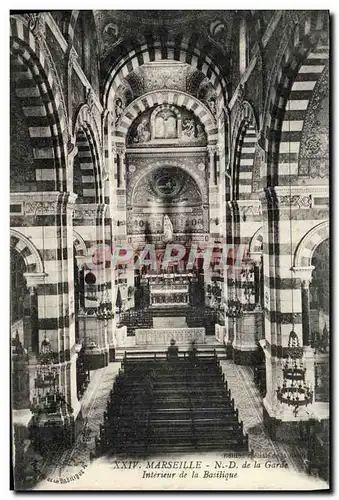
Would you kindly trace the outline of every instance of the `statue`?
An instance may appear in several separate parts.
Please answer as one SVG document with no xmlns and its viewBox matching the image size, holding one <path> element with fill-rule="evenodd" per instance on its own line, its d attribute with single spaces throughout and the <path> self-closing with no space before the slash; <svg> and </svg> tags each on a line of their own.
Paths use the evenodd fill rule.
<svg viewBox="0 0 339 500">
<path fill-rule="evenodd" d="M 214 98 L 213 97 L 208 100 L 208 106 L 212 114 L 215 116 L 217 111 L 216 104 L 216 102 Z"/>
<path fill-rule="evenodd" d="M 192 139 L 194 139 L 195 135 L 195 127 L 194 120 L 192 119 L 187 118 L 185 119 L 184 119 L 182 127 L 182 135 L 185 137 Z"/>
<path fill-rule="evenodd" d="M 134 139 L 134 142 L 138 143 L 147 142 L 149 141 L 151 136 L 150 132 L 148 128 L 148 122 L 147 118 L 143 118 L 139 125 L 137 127 L 136 135 Z"/>
<path fill-rule="evenodd" d="M 119 98 L 117 98 L 115 102 L 115 122 L 117 122 L 123 112 L 124 108 L 123 107 L 123 103 L 121 99 Z"/>
<path fill-rule="evenodd" d="M 204 130 L 201 124 L 199 123 L 197 123 L 196 128 L 197 134 L 197 138 L 200 139 L 204 138 L 205 136 Z"/>
<path fill-rule="evenodd" d="M 166 213 L 164 216 L 164 238 L 163 238 L 165 243 L 172 241 L 173 237 L 173 226 L 169 217 Z"/>
</svg>

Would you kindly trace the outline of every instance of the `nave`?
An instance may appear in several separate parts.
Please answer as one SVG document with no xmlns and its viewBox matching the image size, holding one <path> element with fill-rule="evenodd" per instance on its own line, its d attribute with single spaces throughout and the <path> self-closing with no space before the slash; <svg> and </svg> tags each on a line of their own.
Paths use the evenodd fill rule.
<svg viewBox="0 0 339 500">
<path fill-rule="evenodd" d="M 89 471 L 105 466 L 112 468 L 112 464 L 117 459 L 135 459 L 135 454 L 118 456 L 111 452 L 98 457 L 97 442 L 103 422 L 103 416 L 107 408 L 114 382 L 119 375 L 122 367 L 121 363 L 115 362 L 104 368 L 91 372 L 91 380 L 83 400 L 83 414 L 84 418 L 83 429 L 73 447 L 66 451 L 56 450 L 45 459 L 38 454 L 31 457 L 31 462 L 36 465 L 31 470 L 31 482 L 25 486 L 40 490 L 51 487 L 49 483 L 45 478 L 52 478 L 59 482 L 61 478 L 70 478 L 86 465 Z M 262 409 L 262 396 L 258 387 L 254 381 L 254 372 L 251 367 L 236 365 L 230 360 L 220 359 L 220 366 L 230 389 L 238 412 L 238 420 L 243 422 L 243 431 L 248 437 L 248 449 L 261 461 L 265 456 L 275 463 L 286 463 L 290 472 L 306 473 L 308 465 L 305 440 L 291 441 L 286 442 L 272 440 L 263 422 Z M 200 456 L 195 453 L 181 450 L 164 454 L 156 453 L 152 457 L 158 460 L 191 460 Z M 88 479 L 84 477 L 79 482 L 80 489 L 86 489 L 93 479 L 91 474 Z M 222 456 L 221 452 L 217 455 L 212 451 L 204 450 L 204 456 L 207 460 Z M 53 489 L 64 489 L 66 485 L 53 481 Z M 317 471 L 313 469 L 313 473 L 317 478 Z"/>
</svg>

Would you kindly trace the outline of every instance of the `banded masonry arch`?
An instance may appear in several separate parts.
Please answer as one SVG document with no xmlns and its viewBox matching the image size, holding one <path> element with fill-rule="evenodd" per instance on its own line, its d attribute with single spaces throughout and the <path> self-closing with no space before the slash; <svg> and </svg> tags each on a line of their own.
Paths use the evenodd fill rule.
<svg viewBox="0 0 339 500">
<path fill-rule="evenodd" d="M 36 167 L 36 182 L 38 191 L 68 191 L 66 168 L 67 146 L 68 139 L 67 118 L 63 105 L 63 98 L 59 92 L 60 85 L 55 69 L 51 67 L 50 58 L 28 27 L 26 22 L 22 18 L 11 17 L 10 22 L 10 49 L 12 56 L 12 69 L 11 76 L 16 84 L 16 94 L 21 102 L 23 111 L 29 126 L 30 140 L 32 145 L 34 160 Z"/>
<path fill-rule="evenodd" d="M 168 31 L 165 36 L 157 37 L 153 34 L 140 34 L 139 40 L 126 39 L 111 52 L 103 63 L 102 68 L 107 76 L 103 89 L 103 107 L 109 109 L 110 101 L 114 103 L 114 97 L 118 88 L 126 76 L 142 65 L 153 61 L 170 60 L 183 62 L 202 72 L 210 81 L 216 92 L 216 99 L 221 108 L 227 105 L 228 96 L 227 89 L 227 82 L 223 75 L 229 73 L 229 68 L 225 66 L 225 58 L 213 44 L 207 40 L 200 40 L 195 33 L 190 35 L 176 34 Z M 206 55 L 207 51 L 211 55 Z M 110 61 L 114 61 L 113 66 Z"/>
<path fill-rule="evenodd" d="M 218 139 L 218 131 L 216 122 L 210 110 L 200 101 L 194 97 L 181 91 L 173 90 L 163 90 L 159 91 L 153 91 L 145 94 L 136 99 L 125 109 L 118 122 L 116 127 L 113 132 L 113 143 L 125 145 L 129 128 L 138 116 L 147 109 L 166 104 L 182 107 L 194 113 L 203 126 L 207 137 L 208 145 L 216 144 Z"/>
<path fill-rule="evenodd" d="M 193 179 L 198 186 L 202 201 L 203 205 L 208 203 L 208 195 L 205 180 L 199 176 L 199 174 L 188 167 L 187 166 L 184 161 L 179 161 L 175 158 L 171 158 L 170 162 L 170 166 L 180 169 L 184 171 Z M 143 177 L 147 175 L 151 172 L 159 167 L 164 167 L 164 163 L 162 159 L 158 162 L 156 161 L 153 162 L 145 168 L 135 174 L 131 180 L 129 187 L 127 191 L 127 205 L 132 205 L 135 190 L 137 186 Z"/>
<path fill-rule="evenodd" d="M 44 273 L 44 267 L 42 259 L 37 249 L 33 243 L 29 239 L 19 232 L 13 229 L 10 229 L 10 248 L 14 250 L 21 255 L 25 263 L 27 273 L 33 273 L 40 274 Z"/>
<path fill-rule="evenodd" d="M 103 197 L 102 186 L 102 179 L 103 171 L 101 159 L 101 150 L 100 137 L 97 125 L 93 116 L 90 112 L 87 103 L 80 108 L 75 121 L 73 136 L 73 140 L 78 151 L 77 155 L 79 159 L 81 176 L 81 184 L 76 186 L 80 192 L 78 194 L 78 201 L 84 203 L 100 203 Z"/>
<path fill-rule="evenodd" d="M 329 221 L 324 221 L 319 224 L 313 228 L 302 238 L 297 247 L 295 252 L 294 259 L 294 267 L 297 268 L 306 267 L 310 267 L 312 261 L 313 253 L 320 243 L 329 238 Z"/>
<path fill-rule="evenodd" d="M 299 160 L 300 146 L 305 122 L 307 118 L 310 103 L 315 90 L 320 82 L 328 82 L 329 77 L 328 73 L 329 45 L 318 45 L 315 50 L 308 54 L 306 59 L 300 67 L 293 83 L 289 94 L 281 130 L 278 171 L 279 173 L 279 183 L 282 183 L 284 176 L 289 183 L 289 176 L 296 176 L 299 172 Z M 299 97 L 302 92 L 302 99 Z"/>
<path fill-rule="evenodd" d="M 264 108 L 263 133 L 265 140 L 265 150 L 267 154 L 267 170 L 263 180 L 265 185 L 272 186 L 279 184 L 280 142 L 284 117 L 291 91 L 297 92 L 298 85 L 292 88 L 298 74 L 303 74 L 304 71 L 308 72 L 308 65 L 317 66 L 317 58 L 312 55 L 321 37 L 327 34 L 328 16 L 325 11 L 312 11 L 303 15 L 289 37 L 285 35 L 283 36 L 271 74 Z M 319 47 L 324 49 L 327 43 Z M 288 136 L 283 136 L 284 142 Z M 293 105 L 288 108 L 292 111 Z M 289 114 L 286 119 L 290 121 Z"/>
<path fill-rule="evenodd" d="M 86 257 L 87 255 L 87 249 L 86 244 L 84 240 L 80 235 L 80 234 L 73 229 L 73 244 L 75 251 L 75 257 Z"/>
<path fill-rule="evenodd" d="M 251 239 L 249 245 L 249 252 L 250 254 L 254 253 L 258 253 L 263 251 L 263 245 L 264 237 L 263 233 L 264 229 L 262 225 L 254 234 Z"/>
<path fill-rule="evenodd" d="M 233 199 L 249 199 L 252 191 L 253 169 L 258 128 L 253 109 L 251 105 L 247 101 L 243 101 L 240 109 L 237 115 L 234 128 L 232 142 L 232 150 L 234 155 L 233 164 L 232 183 Z"/>
</svg>

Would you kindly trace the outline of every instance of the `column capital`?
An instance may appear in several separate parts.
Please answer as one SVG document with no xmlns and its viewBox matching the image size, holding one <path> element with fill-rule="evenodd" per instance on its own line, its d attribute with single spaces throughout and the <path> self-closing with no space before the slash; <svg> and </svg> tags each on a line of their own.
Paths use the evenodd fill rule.
<svg viewBox="0 0 339 500">
<path fill-rule="evenodd" d="M 249 256 L 250 258 L 257 267 L 260 264 L 262 256 L 262 252 L 261 251 L 259 252 L 249 252 Z"/>
<path fill-rule="evenodd" d="M 40 284 L 44 283 L 45 278 L 47 274 L 43 272 L 37 273 L 27 273 L 27 272 L 23 274 L 23 275 L 26 280 L 26 284 L 29 291 L 31 295 L 33 295 L 38 284 Z"/>
<path fill-rule="evenodd" d="M 120 155 L 120 156 L 124 156 L 126 153 L 126 147 L 124 143 L 116 143 L 112 144 L 112 149 L 114 153 Z"/>
<path fill-rule="evenodd" d="M 207 146 L 207 150 L 210 156 L 211 155 L 215 153 L 219 150 L 219 148 L 218 144 L 208 144 Z"/>
<path fill-rule="evenodd" d="M 314 266 L 305 266 L 303 267 L 292 267 L 292 270 L 296 278 L 300 278 L 301 282 L 303 286 L 308 286 L 309 284 L 312 280 L 312 273 L 314 269 Z"/>
</svg>

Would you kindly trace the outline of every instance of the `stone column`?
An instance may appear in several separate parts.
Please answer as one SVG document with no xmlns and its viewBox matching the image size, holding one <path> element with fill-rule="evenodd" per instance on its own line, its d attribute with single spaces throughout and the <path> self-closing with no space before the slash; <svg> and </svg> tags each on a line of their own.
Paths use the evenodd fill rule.
<svg viewBox="0 0 339 500">
<path fill-rule="evenodd" d="M 23 221 L 18 220 L 22 232 L 30 237 L 43 259 L 43 271 L 30 273 L 25 273 L 25 278 L 33 298 L 37 300 L 38 322 L 38 338 L 33 339 L 34 352 L 29 355 L 30 387 L 30 394 L 32 398 L 35 391 L 34 382 L 39 367 L 41 346 L 45 338 L 50 347 L 50 362 L 57 375 L 57 380 L 54 389 L 59 391 L 64 399 L 65 414 L 62 409 L 51 416 L 48 411 L 40 410 L 35 415 L 38 432 L 49 432 L 53 434 L 55 427 L 51 423 L 52 419 L 56 426 L 63 427 L 66 419 L 71 433 L 80 411 L 80 404 L 77 400 L 75 370 L 76 357 L 74 353 L 75 338 L 74 321 L 73 266 L 73 240 L 72 213 L 76 195 L 70 192 L 34 192 L 24 194 L 20 200 L 22 207 Z M 67 376 L 71 371 L 73 376 Z"/>
<path fill-rule="evenodd" d="M 105 266 L 106 258 L 111 257 L 106 253 L 105 227 L 104 223 L 105 219 L 106 204 L 76 204 L 74 212 L 74 227 L 79 234 L 86 242 L 86 246 L 88 246 L 89 256 L 86 263 L 85 280 L 85 304 L 84 309 L 79 312 L 79 329 L 80 339 L 85 346 L 85 352 L 90 369 L 96 369 L 107 365 L 108 361 L 107 323 L 97 320 L 96 312 L 103 294 L 103 287 L 106 286 L 106 271 Z M 89 289 L 88 284 L 86 284 L 86 277 L 89 273 L 93 274 L 95 278 L 94 289 L 94 297 L 89 298 L 87 293 Z"/>
<path fill-rule="evenodd" d="M 208 153 L 209 157 L 209 184 L 210 186 L 215 184 L 216 176 L 216 157 L 217 145 L 208 145 L 207 148 Z"/>
<path fill-rule="evenodd" d="M 289 352 L 289 341 L 291 333 L 298 338 L 300 348 L 306 340 L 302 355 L 302 360 L 306 369 L 305 384 L 314 388 L 314 357 L 308 344 L 309 331 L 307 314 L 303 319 L 302 294 L 298 289 L 299 280 L 308 282 L 310 275 L 311 269 L 297 269 L 292 267 L 296 248 L 300 240 L 299 229 L 301 220 L 311 228 L 314 224 L 312 220 L 313 211 L 312 198 L 309 194 L 313 189 L 302 186 L 276 186 L 267 188 L 262 197 L 264 216 L 264 236 L 263 255 L 265 282 L 265 301 L 264 307 L 266 370 L 267 392 L 263 402 L 265 423 L 269 429 L 279 429 L 279 435 L 286 437 L 289 430 L 300 420 L 311 419 L 314 409 L 311 404 L 307 407 L 301 406 L 296 417 L 293 412 L 293 407 L 280 401 L 277 396 L 277 389 L 283 385 L 284 379 L 283 369 Z M 285 244 L 286 251 L 280 251 L 282 244 Z"/>
<path fill-rule="evenodd" d="M 125 173 L 126 167 L 125 163 L 126 155 L 126 149 L 124 144 L 122 143 L 118 143 L 120 144 L 114 144 L 112 147 L 113 152 L 116 159 L 116 167 L 117 181 L 116 185 L 118 189 L 125 189 L 126 185 L 126 171 Z"/>
<path fill-rule="evenodd" d="M 24 274 L 29 292 L 30 310 L 31 314 L 30 315 L 30 337 L 28 345 L 28 349 L 33 355 L 37 355 L 39 352 L 39 335 L 38 312 L 38 285 L 43 284 L 45 279 L 46 273 L 24 273 Z"/>
<path fill-rule="evenodd" d="M 310 315 L 309 292 L 309 286 L 311 282 L 312 278 L 312 273 L 314 269 L 314 266 L 310 266 L 306 267 L 294 267 L 292 268 L 296 278 L 299 278 L 301 282 L 301 291 L 302 313 L 302 330 L 303 346 L 309 346 L 310 342 Z"/>
</svg>

